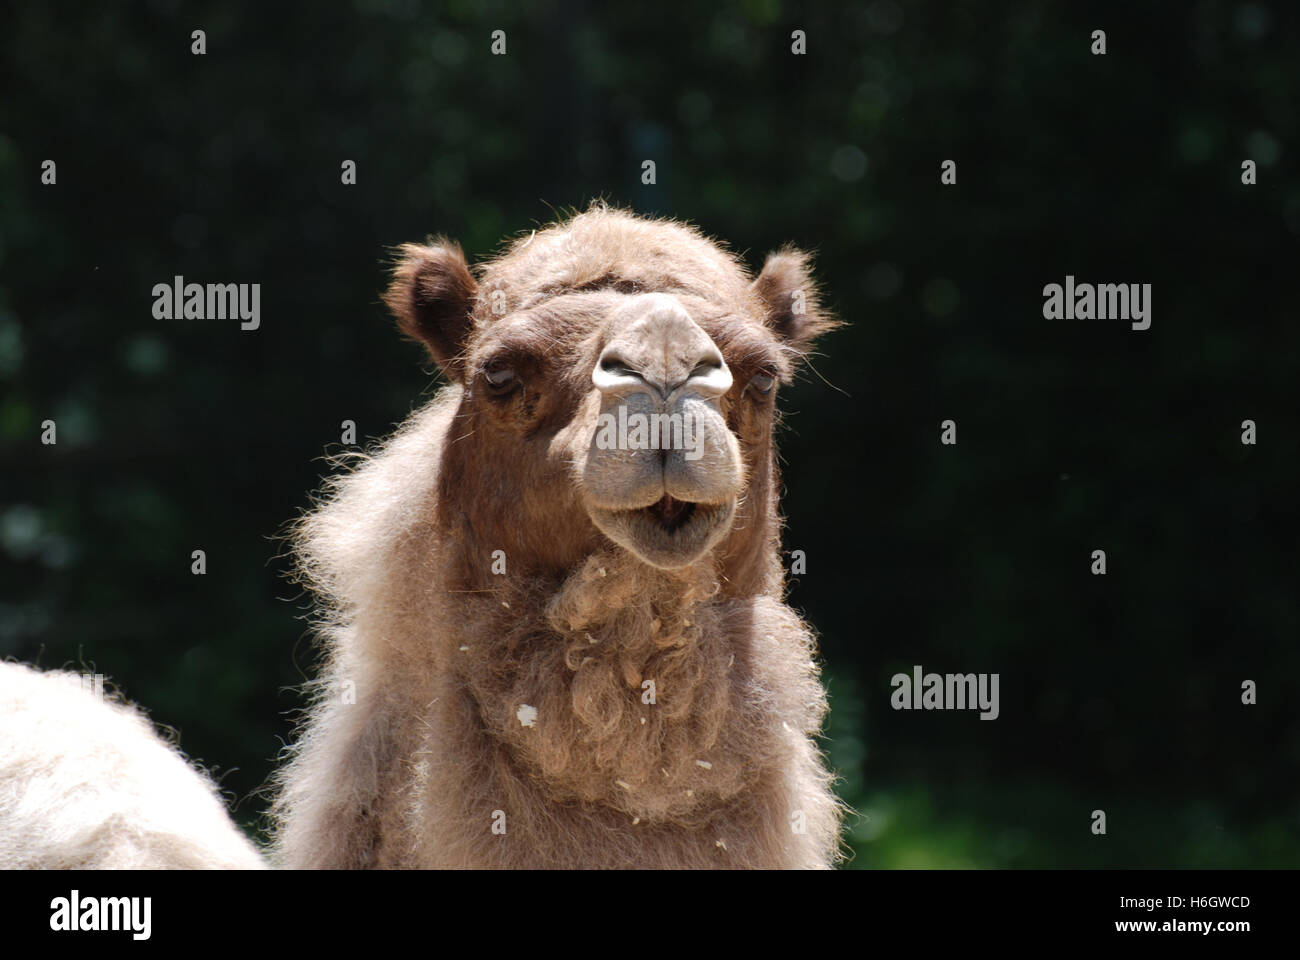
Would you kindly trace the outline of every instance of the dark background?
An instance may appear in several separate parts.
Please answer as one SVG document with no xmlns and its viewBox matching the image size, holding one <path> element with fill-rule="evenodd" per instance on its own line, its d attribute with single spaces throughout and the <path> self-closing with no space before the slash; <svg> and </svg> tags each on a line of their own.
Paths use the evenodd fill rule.
<svg viewBox="0 0 1300 960">
<path fill-rule="evenodd" d="M 110 10 L 29 3 L 10 9 L 0 42 L 0 656 L 106 673 L 217 772 L 249 829 L 260 827 L 262 783 L 301 703 L 293 689 L 313 662 L 302 595 L 286 581 L 275 533 L 307 503 L 347 418 L 365 441 L 383 436 L 436 386 L 420 350 L 398 338 L 378 301 L 387 246 L 438 232 L 458 238 L 472 258 L 592 197 L 694 222 L 744 253 L 752 267 L 784 240 L 814 248 L 826 296 L 852 325 L 825 340 L 813 368 L 782 397 L 788 547 L 808 554 L 790 597 L 820 630 L 833 705 L 826 746 L 851 804 L 852 867 L 1300 865 L 1296 474 L 1299 42 L 1290 3 L 1151 3 L 1085 13 L 1046 3 L 785 4 L 770 0 L 670 7 L 361 0 L 353 5 L 137 3 Z M 1002 714 L 891 711 L 889 678 L 918 664 L 936 672 L 999 672 Z M 235 321 L 153 320 L 151 288 L 179 274 L 194 282 L 262 283 L 262 329 L 245 334 Z M 1042 287 L 1069 274 L 1088 282 L 1153 283 L 1153 327 L 1135 333 L 1124 320 L 1044 320 Z M 58 446 L 38 442 L 43 419 L 58 421 Z M 1107 550 L 1108 575 L 1090 575 L 1091 550 Z M 507 56 L 488 55 L 493 29 L 507 31 Z M 939 445 L 940 422 L 957 421 L 958 445 Z M 958 161 L 957 186 L 939 184 L 942 160 Z M 1107 56 L 1090 55 L 1092 29 L 1107 30 Z M 190 575 L 193 549 L 207 550 L 208 575 Z M 58 185 L 40 185 L 42 160 L 57 161 Z M 1259 683 L 1259 705 L 1240 704 L 1244 679 Z M 1245 418 L 1258 422 L 1258 446 L 1239 443 Z M 189 53 L 195 28 L 207 30 L 207 55 Z M 357 161 L 358 184 L 339 183 L 343 160 Z M 794 28 L 807 31 L 807 55 L 790 54 Z M 657 161 L 658 184 L 640 184 L 644 159 Z M 1108 813 L 1108 835 L 1089 832 L 1096 808 Z M 1258 185 L 1240 183 L 1246 158 L 1258 162 Z"/>
</svg>

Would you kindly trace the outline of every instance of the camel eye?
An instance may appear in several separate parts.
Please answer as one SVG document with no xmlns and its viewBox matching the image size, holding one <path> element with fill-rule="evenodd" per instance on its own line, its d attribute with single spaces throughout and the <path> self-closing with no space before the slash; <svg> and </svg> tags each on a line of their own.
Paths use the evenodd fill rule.
<svg viewBox="0 0 1300 960">
<path fill-rule="evenodd" d="M 517 377 L 513 368 L 503 365 L 495 367 L 490 367 L 484 370 L 483 377 L 491 394 L 498 396 L 503 396 L 513 390 L 518 383 Z"/>
<path fill-rule="evenodd" d="M 757 373 L 749 382 L 749 386 L 754 388 L 757 392 L 763 395 L 770 394 L 775 384 L 775 377 L 766 373 Z"/>
</svg>

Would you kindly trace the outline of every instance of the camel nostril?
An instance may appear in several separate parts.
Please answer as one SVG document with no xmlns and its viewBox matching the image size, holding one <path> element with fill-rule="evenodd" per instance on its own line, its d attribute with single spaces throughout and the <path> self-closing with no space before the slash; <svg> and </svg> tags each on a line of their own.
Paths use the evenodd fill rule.
<svg viewBox="0 0 1300 960">
<path fill-rule="evenodd" d="M 688 377 L 692 378 L 708 376 L 723 366 L 722 358 L 720 356 L 715 359 L 711 357 L 704 359 L 697 363 Z"/>
<path fill-rule="evenodd" d="M 591 375 L 592 383 L 602 391 L 620 393 L 643 388 L 645 384 L 644 377 L 621 354 L 607 349 L 600 357 Z"/>
<path fill-rule="evenodd" d="M 708 399 L 725 393 L 731 386 L 731 376 L 721 351 L 705 332 L 675 302 L 661 303 L 662 295 L 652 294 L 619 317 L 612 339 L 603 346 L 591 376 L 594 386 L 609 395 L 623 395 L 635 392 L 655 392 L 665 401 L 670 401 L 679 390 Z"/>
<path fill-rule="evenodd" d="M 637 376 L 636 371 L 625 361 L 616 355 L 607 355 L 601 357 L 600 366 L 603 371 L 618 376 Z"/>
<path fill-rule="evenodd" d="M 732 384 L 732 375 L 720 352 L 714 348 L 696 363 L 685 382 L 693 391 L 706 395 L 720 395 L 727 392 Z"/>
</svg>

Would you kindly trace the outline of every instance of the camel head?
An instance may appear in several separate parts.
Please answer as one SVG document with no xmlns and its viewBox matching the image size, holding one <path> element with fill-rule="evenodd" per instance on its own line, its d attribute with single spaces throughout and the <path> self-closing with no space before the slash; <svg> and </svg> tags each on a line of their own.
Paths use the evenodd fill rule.
<svg viewBox="0 0 1300 960">
<path fill-rule="evenodd" d="M 457 244 L 443 240 L 402 246 L 386 301 L 405 333 L 423 342 L 447 378 L 461 391 L 441 460 L 441 495 L 448 521 L 475 550 L 497 549 L 535 569 L 564 569 L 611 542 L 641 562 L 666 571 L 707 563 L 745 565 L 747 555 L 775 548 L 776 503 L 773 434 L 776 395 L 817 335 L 835 323 L 820 308 L 804 254 L 789 247 L 771 255 L 755 279 L 738 259 L 688 225 L 639 217 L 599 206 L 521 238 L 472 272 Z"/>
</svg>

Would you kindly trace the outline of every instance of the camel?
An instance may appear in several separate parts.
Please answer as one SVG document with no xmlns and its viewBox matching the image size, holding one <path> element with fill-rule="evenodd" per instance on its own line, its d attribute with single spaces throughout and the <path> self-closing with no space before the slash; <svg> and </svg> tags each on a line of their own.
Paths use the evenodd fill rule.
<svg viewBox="0 0 1300 960">
<path fill-rule="evenodd" d="M 189 764 L 173 743 L 163 741 L 148 718 L 131 704 L 111 696 L 98 696 L 93 683 L 83 687 L 82 676 L 67 671 L 40 671 L 12 662 L 0 664 L 0 869 L 260 869 L 267 866 L 256 848 L 233 823 L 214 784 L 204 771 Z"/>
<path fill-rule="evenodd" d="M 838 323 L 820 304 L 806 254 L 788 246 L 770 255 L 755 278 L 738 258 L 688 224 L 642 217 L 599 204 L 519 238 L 471 271 L 459 246 L 443 238 L 400 247 L 385 300 L 403 333 L 424 345 L 448 383 L 387 440 L 332 479 L 290 532 L 298 578 L 315 595 L 322 662 L 302 725 L 279 773 L 271 812 L 274 862 L 293 868 L 826 868 L 838 861 L 841 808 L 816 741 L 827 708 L 811 630 L 785 602 L 774 429 L 777 393 L 820 335 Z M 615 424 L 661 422 L 660 443 L 648 444 Z"/>
</svg>

